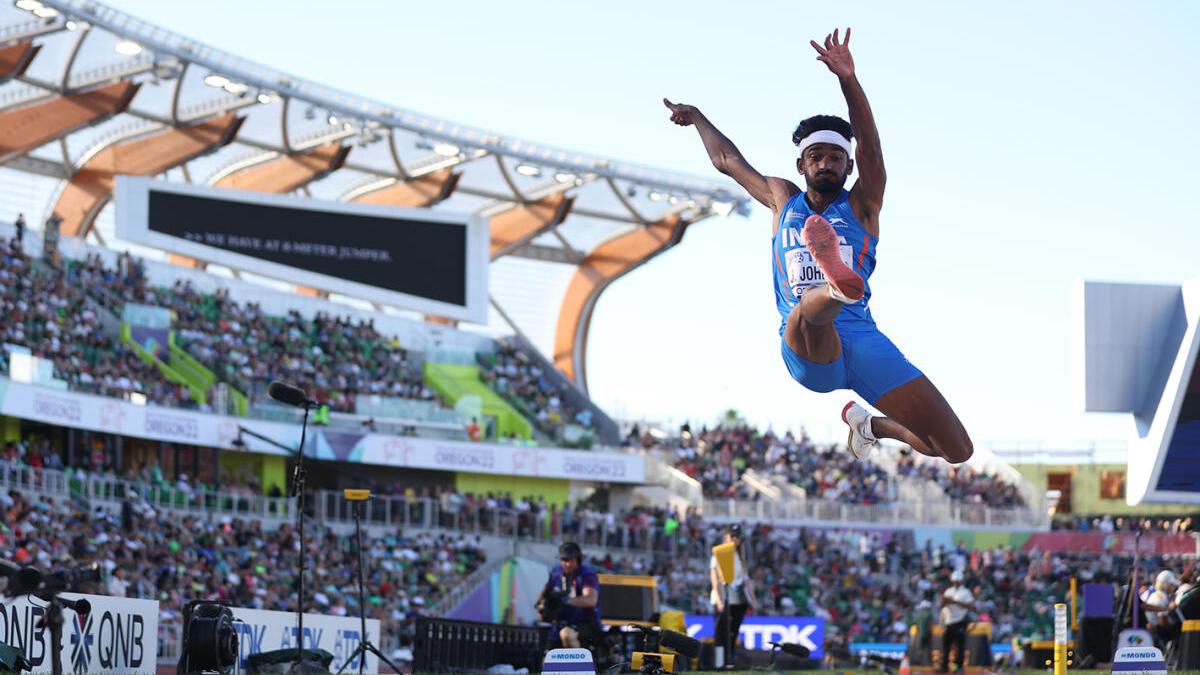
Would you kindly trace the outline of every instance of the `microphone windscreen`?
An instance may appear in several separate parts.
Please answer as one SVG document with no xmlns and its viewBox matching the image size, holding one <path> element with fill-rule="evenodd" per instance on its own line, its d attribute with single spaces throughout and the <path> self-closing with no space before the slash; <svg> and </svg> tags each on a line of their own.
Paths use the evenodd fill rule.
<svg viewBox="0 0 1200 675">
<path fill-rule="evenodd" d="M 74 610 L 78 614 L 82 616 L 87 616 L 91 611 L 91 606 L 89 601 L 85 598 L 81 598 L 73 601 L 63 601 L 69 608 Z"/>
<path fill-rule="evenodd" d="M 308 400 L 306 393 L 300 388 L 281 382 L 275 381 L 270 384 L 268 390 L 269 397 L 279 402 L 299 407 L 303 407 Z"/>
<path fill-rule="evenodd" d="M 0 575 L 7 577 L 12 577 L 18 574 L 21 568 L 19 565 L 7 560 L 0 559 Z"/>
<path fill-rule="evenodd" d="M 23 567 L 17 574 L 15 578 L 16 582 L 16 593 L 30 593 L 36 591 L 40 588 L 42 580 L 42 575 L 40 571 L 33 567 Z"/>
<path fill-rule="evenodd" d="M 699 640 L 678 632 L 667 630 L 662 630 L 660 640 L 660 646 L 669 648 L 688 658 L 698 658 L 701 651 L 701 643 Z"/>
<path fill-rule="evenodd" d="M 776 643 L 784 653 L 802 658 L 809 658 L 811 653 L 810 650 L 802 645 L 791 643 Z"/>
</svg>

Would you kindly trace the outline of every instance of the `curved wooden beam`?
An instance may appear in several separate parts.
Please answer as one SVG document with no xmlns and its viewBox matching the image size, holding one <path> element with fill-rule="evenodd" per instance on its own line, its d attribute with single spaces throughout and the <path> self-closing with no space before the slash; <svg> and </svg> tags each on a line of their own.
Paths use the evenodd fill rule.
<svg viewBox="0 0 1200 675">
<path fill-rule="evenodd" d="M 0 164 L 6 163 L 38 147 L 81 128 L 95 124 L 124 111 L 141 85 L 126 81 L 123 81 L 83 93 L 65 95 L 46 101 L 8 111 L 0 112 Z"/>
<path fill-rule="evenodd" d="M 279 157 L 223 176 L 214 184 L 219 187 L 271 193 L 288 193 L 321 178 L 342 167 L 351 148 L 335 142 L 319 146 L 305 153 Z"/>
<path fill-rule="evenodd" d="M 492 217 L 490 221 L 490 256 L 493 260 L 518 248 L 560 224 L 566 219 L 574 203 L 574 197 L 562 193 L 518 206 Z"/>
<path fill-rule="evenodd" d="M 581 262 L 568 285 L 560 310 L 556 330 L 554 361 L 556 367 L 586 390 L 586 353 L 589 325 L 596 301 L 605 288 L 614 281 L 680 241 L 689 222 L 677 214 L 612 238 L 600 244 Z"/>
<path fill-rule="evenodd" d="M 370 191 L 357 193 L 351 196 L 350 201 L 357 203 L 409 207 L 428 207 L 445 200 L 452 194 L 458 183 L 461 173 L 445 168 L 416 178 L 408 180 L 399 180 Z"/>
<path fill-rule="evenodd" d="M 63 236 L 86 236 L 97 214 L 111 198 L 116 174 L 147 176 L 157 175 L 199 156 L 231 143 L 245 119 L 233 113 L 227 113 L 219 117 L 185 127 L 168 129 L 131 140 L 115 143 L 97 152 L 74 174 L 55 205 L 53 212 L 61 218 L 60 231 Z"/>
<path fill-rule="evenodd" d="M 5 82 L 13 78 L 19 77 L 24 74 L 29 65 L 40 50 L 41 46 L 35 46 L 30 42 L 21 42 L 0 49 L 0 83 Z"/>
</svg>

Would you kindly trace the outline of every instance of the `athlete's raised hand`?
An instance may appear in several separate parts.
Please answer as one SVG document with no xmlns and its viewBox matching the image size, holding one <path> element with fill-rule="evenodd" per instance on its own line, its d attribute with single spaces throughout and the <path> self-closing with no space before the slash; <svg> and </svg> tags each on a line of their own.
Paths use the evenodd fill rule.
<svg viewBox="0 0 1200 675">
<path fill-rule="evenodd" d="M 670 102 L 667 98 L 663 98 L 663 103 L 671 112 L 671 121 L 680 126 L 689 126 L 695 124 L 702 116 L 699 110 L 694 106 L 682 103 L 678 104 Z"/>
<path fill-rule="evenodd" d="M 831 71 L 840 78 L 850 77 L 854 75 L 855 70 L 852 56 L 848 47 L 851 34 L 851 28 L 847 27 L 844 40 L 839 42 L 839 32 L 837 28 L 831 35 L 827 35 L 822 46 L 814 40 L 809 41 L 818 54 L 817 60 L 824 62 Z"/>
</svg>

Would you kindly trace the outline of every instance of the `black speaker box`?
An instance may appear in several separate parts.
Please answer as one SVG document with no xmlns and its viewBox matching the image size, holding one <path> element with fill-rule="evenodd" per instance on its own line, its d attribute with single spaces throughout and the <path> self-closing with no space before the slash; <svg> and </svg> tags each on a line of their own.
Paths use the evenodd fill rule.
<svg viewBox="0 0 1200 675">
<path fill-rule="evenodd" d="M 1078 645 L 1078 657 L 1081 662 L 1088 660 L 1092 663 L 1111 663 L 1113 655 L 1113 645 L 1112 638 L 1114 619 L 1110 617 L 1081 618 L 1080 631 L 1080 637 Z"/>
</svg>

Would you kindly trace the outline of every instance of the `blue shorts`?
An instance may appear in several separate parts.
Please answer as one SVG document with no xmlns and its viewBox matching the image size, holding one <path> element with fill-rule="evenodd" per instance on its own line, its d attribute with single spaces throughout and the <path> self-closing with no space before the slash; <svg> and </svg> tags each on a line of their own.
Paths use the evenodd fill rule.
<svg viewBox="0 0 1200 675">
<path fill-rule="evenodd" d="M 886 393 L 922 375 L 921 371 L 911 364 L 893 343 L 875 327 L 864 330 L 838 330 L 843 352 L 837 360 L 827 364 L 819 364 L 800 358 L 788 345 L 785 338 L 781 335 L 781 350 L 784 361 L 792 377 L 807 389 L 817 392 L 825 393 L 840 389 L 851 389 L 872 405 Z"/>
</svg>

